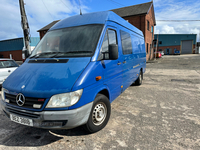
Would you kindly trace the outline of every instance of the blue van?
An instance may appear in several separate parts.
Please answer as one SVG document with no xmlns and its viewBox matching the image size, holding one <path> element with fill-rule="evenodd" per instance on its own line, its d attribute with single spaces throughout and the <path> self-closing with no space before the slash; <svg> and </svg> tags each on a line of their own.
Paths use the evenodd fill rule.
<svg viewBox="0 0 200 150">
<path fill-rule="evenodd" d="M 146 68 L 146 55 L 144 37 L 141 31 L 111 11 L 91 13 L 70 17 L 60 21 L 51 28 L 42 39 L 32 53 L 21 66 L 17 69 L 4 81 L 2 89 L 2 97 L 1 106 L 5 114 L 13 121 L 21 124 L 40 128 L 53 129 L 70 129 L 82 125 L 90 132 L 96 132 L 105 127 L 109 119 L 111 111 L 110 103 L 114 100 L 126 89 L 134 82 L 138 85 L 142 84 L 143 74 Z"/>
</svg>

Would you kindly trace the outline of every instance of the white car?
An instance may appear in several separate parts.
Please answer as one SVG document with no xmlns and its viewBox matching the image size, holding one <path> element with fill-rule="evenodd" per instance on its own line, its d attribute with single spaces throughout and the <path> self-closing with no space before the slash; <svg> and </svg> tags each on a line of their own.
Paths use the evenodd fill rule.
<svg viewBox="0 0 200 150">
<path fill-rule="evenodd" d="M 160 52 L 163 57 L 164 55 L 164 51 L 160 50 L 158 51 Z"/>
<path fill-rule="evenodd" d="M 12 59 L 8 59 L 0 58 L 0 87 L 1 87 L 4 81 L 13 71 L 19 67 L 17 63 L 13 60 Z"/>
</svg>

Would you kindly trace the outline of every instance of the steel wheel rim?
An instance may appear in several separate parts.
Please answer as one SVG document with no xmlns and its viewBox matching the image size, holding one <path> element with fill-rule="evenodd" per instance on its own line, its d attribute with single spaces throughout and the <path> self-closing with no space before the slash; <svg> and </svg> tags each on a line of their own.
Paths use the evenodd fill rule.
<svg viewBox="0 0 200 150">
<path fill-rule="evenodd" d="M 101 103 L 96 104 L 96 105 L 93 110 L 92 117 L 93 124 L 97 126 L 102 124 L 104 121 L 107 115 L 107 108 L 105 104 L 101 102 Z"/>
</svg>

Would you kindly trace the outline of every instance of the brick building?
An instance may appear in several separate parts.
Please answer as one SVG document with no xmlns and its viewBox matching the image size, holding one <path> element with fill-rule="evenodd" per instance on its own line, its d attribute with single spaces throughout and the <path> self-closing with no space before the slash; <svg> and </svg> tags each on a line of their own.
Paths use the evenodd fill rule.
<svg viewBox="0 0 200 150">
<path fill-rule="evenodd" d="M 146 48 L 147 56 L 147 60 L 152 59 L 153 59 L 153 49 L 154 43 L 153 45 L 154 33 L 154 27 L 156 24 L 155 16 L 154 11 L 153 2 L 147 2 L 149 3 L 144 3 L 142 4 L 125 7 L 111 10 L 123 18 L 136 27 L 142 31 L 144 35 L 145 39 Z M 58 20 L 52 22 L 38 31 L 40 35 L 40 38 L 42 38 L 49 29 L 55 24 L 60 20 Z"/>
<path fill-rule="evenodd" d="M 164 51 L 165 56 L 166 55 L 169 55 L 174 54 L 174 50 L 180 50 L 180 53 L 183 54 L 189 54 L 196 53 L 195 51 L 196 45 L 196 41 L 197 35 L 195 34 L 155 34 L 154 39 L 157 40 L 158 38 L 158 42 L 155 42 L 154 45 L 156 51 L 156 43 L 157 45 L 157 51 Z"/>
<path fill-rule="evenodd" d="M 147 2 L 149 3 L 144 3 L 142 4 L 130 6 L 112 10 L 114 12 L 126 20 L 133 25 L 139 29 L 143 32 L 145 38 L 146 48 L 146 53 L 147 60 L 152 59 L 153 59 L 153 49 L 154 43 L 153 45 L 154 33 L 154 27 L 156 24 L 155 16 L 154 11 L 153 2 Z"/>
<path fill-rule="evenodd" d="M 61 20 L 56 20 L 58 21 L 54 21 L 44 27 L 37 31 L 38 33 L 39 31 L 40 37 L 41 40 L 42 38 L 51 27 L 55 24 Z"/>
</svg>

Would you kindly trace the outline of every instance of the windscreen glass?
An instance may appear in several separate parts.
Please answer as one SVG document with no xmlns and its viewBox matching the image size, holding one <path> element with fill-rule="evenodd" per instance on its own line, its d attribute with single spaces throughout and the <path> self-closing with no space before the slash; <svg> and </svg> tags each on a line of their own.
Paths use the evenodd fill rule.
<svg viewBox="0 0 200 150">
<path fill-rule="evenodd" d="M 0 60 L 0 68 L 5 68 L 18 67 L 18 63 L 17 65 L 13 60 Z"/>
<path fill-rule="evenodd" d="M 93 56 L 95 50 L 103 27 L 103 25 L 97 24 L 93 25 L 88 25 L 73 27 L 55 30 L 48 32 L 47 33 L 42 39 L 33 52 L 30 57 L 31 58 L 37 57 L 38 58 L 43 57 L 47 58 L 52 57 L 50 58 L 57 57 L 89 57 Z"/>
</svg>

